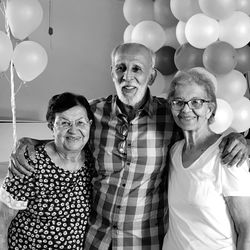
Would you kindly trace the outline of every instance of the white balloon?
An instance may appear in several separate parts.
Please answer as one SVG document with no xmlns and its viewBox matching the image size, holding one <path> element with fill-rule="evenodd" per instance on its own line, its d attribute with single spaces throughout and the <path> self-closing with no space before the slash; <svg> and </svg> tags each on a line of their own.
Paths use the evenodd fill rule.
<svg viewBox="0 0 250 250">
<path fill-rule="evenodd" d="M 20 40 L 22 40 L 29 36 L 34 30 L 36 30 L 41 23 L 43 16 L 43 10 L 39 1 L 37 0 L 9 0 L 7 1 L 6 12 L 6 17 L 12 33 L 14 37 Z"/>
<path fill-rule="evenodd" d="M 13 54 L 13 46 L 11 41 L 7 35 L 4 32 L 0 31 L 0 72 L 6 71 L 8 69 L 10 62 L 11 59 Z"/>
<path fill-rule="evenodd" d="M 31 41 L 25 41 L 20 43 L 15 47 L 13 55 L 13 61 L 18 77 L 25 82 L 31 81 L 34 79 L 43 72 L 47 65 L 48 59 L 48 58 L 47 54 L 44 48 L 39 44 L 35 42 Z"/>
<path fill-rule="evenodd" d="M 180 20 L 177 24 L 176 29 L 176 35 L 177 41 L 178 41 L 180 45 L 184 44 L 188 42 L 185 35 L 185 29 L 186 23 L 181 21 Z"/>
<path fill-rule="evenodd" d="M 200 13 L 192 16 L 187 22 L 185 28 L 185 35 L 189 43 L 193 46 L 201 49 L 205 48 L 209 45 L 217 40 L 219 36 L 219 24 L 216 20 L 205 15 L 205 14 Z"/>
<path fill-rule="evenodd" d="M 130 24 L 130 25 L 127 26 L 125 30 L 123 35 L 123 39 L 124 43 L 131 42 L 131 37 L 134 26 Z"/>
<path fill-rule="evenodd" d="M 248 44 L 250 41 L 250 18 L 246 13 L 239 11 L 235 11 L 229 18 L 225 19 L 219 21 L 220 32 L 219 36 L 219 40 L 224 41 L 230 44 L 235 48 L 241 48 Z"/>
<path fill-rule="evenodd" d="M 232 108 L 228 102 L 224 100 L 217 98 L 217 108 L 216 113 L 214 118 L 215 118 L 214 122 L 211 124 L 209 126 L 212 131 L 217 134 L 223 133 L 225 131 L 231 126 L 233 120 L 234 114 Z"/>
<path fill-rule="evenodd" d="M 162 26 L 156 22 L 152 21 L 145 20 L 137 24 L 134 28 L 132 32 L 131 39 L 132 37 L 132 42 L 141 43 L 155 52 L 156 51 L 163 46 L 166 40 L 166 37 L 165 32 Z"/>
</svg>

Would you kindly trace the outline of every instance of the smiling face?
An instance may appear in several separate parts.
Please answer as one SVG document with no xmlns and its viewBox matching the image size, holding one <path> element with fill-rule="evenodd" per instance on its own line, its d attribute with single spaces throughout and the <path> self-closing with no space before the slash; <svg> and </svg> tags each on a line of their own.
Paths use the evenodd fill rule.
<svg viewBox="0 0 250 250">
<path fill-rule="evenodd" d="M 129 44 L 131 45 L 122 46 L 117 50 L 112 60 L 112 73 L 111 71 L 113 82 L 114 82 L 118 97 L 124 104 L 135 107 L 140 104 L 144 97 L 146 93 L 148 85 L 150 85 L 153 83 L 155 76 L 155 71 L 153 68 L 153 61 L 152 56 L 149 50 L 145 47 L 141 45 L 137 44 Z"/>
<path fill-rule="evenodd" d="M 63 112 L 55 114 L 55 119 L 53 129 L 53 133 L 56 146 L 61 152 L 80 152 L 88 141 L 89 139 L 89 134 L 91 125 L 91 121 L 88 118 L 86 109 L 82 106 L 78 105 L 80 106 L 75 106 Z"/>
<path fill-rule="evenodd" d="M 171 109 L 173 117 L 177 125 L 184 131 L 202 131 L 204 128 L 207 129 L 209 123 L 207 122 L 212 114 L 214 107 L 210 102 L 204 102 L 201 108 L 195 109 L 191 109 L 187 103 L 181 110 L 174 110 L 172 107 Z M 205 91 L 204 87 L 200 86 L 195 83 L 191 83 L 187 84 L 179 84 L 175 87 L 175 91 L 174 95 L 171 99 L 178 100 L 188 101 L 195 98 L 206 100 L 209 100 Z"/>
</svg>

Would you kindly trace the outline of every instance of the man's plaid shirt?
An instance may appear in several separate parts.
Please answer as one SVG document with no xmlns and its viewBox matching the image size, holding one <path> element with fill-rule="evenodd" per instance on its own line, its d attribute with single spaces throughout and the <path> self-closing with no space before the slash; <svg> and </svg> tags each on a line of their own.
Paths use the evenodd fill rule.
<svg viewBox="0 0 250 250">
<path fill-rule="evenodd" d="M 166 188 L 164 181 L 166 166 L 166 157 L 169 143 L 173 127 L 173 121 L 170 115 L 170 111 L 166 100 L 162 98 L 153 97 L 149 94 L 148 100 L 143 109 L 138 111 L 135 118 L 131 121 L 127 123 L 128 132 L 126 136 L 121 136 L 120 127 L 126 123 L 125 116 L 117 105 L 117 96 L 112 96 L 92 101 L 91 106 L 94 112 L 95 118 L 95 128 L 92 135 L 94 140 L 96 163 L 96 167 L 98 175 L 93 181 L 94 189 L 94 196 L 93 213 L 90 220 L 90 227 L 86 239 L 86 244 L 84 249 L 99 249 L 103 250 L 108 249 L 112 241 L 112 249 L 151 249 L 155 250 L 160 249 L 166 229 L 165 214 L 167 209 Z M 118 152 L 118 146 L 121 141 L 126 141 L 126 147 L 125 154 Z"/>
</svg>

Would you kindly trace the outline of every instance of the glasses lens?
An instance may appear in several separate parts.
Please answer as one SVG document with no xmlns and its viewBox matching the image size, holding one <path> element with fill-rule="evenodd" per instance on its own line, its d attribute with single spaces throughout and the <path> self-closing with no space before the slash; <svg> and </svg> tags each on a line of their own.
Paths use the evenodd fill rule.
<svg viewBox="0 0 250 250">
<path fill-rule="evenodd" d="M 200 99 L 193 99 L 189 101 L 191 108 L 195 109 L 199 109 L 203 106 L 204 100 Z"/>
<path fill-rule="evenodd" d="M 128 128 L 127 124 L 123 124 L 119 127 L 118 131 L 120 134 L 121 135 L 124 137 L 126 137 L 128 134 Z"/>
<path fill-rule="evenodd" d="M 175 110 L 181 110 L 184 106 L 184 104 L 185 102 L 181 100 L 172 100 L 170 103 L 172 108 Z"/>
</svg>

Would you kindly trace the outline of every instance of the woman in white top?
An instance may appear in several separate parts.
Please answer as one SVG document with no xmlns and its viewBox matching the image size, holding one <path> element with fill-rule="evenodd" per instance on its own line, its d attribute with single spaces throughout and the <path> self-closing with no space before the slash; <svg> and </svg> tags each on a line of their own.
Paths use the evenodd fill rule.
<svg viewBox="0 0 250 250">
<path fill-rule="evenodd" d="M 175 143 L 171 149 L 168 193 L 169 205 L 169 230 L 165 237 L 163 248 L 165 250 L 213 250 L 217 249 L 224 250 L 250 250 L 250 175 L 247 162 L 244 162 L 240 168 L 223 165 L 220 160 L 219 144 L 224 136 L 216 134 L 209 129 L 209 125 L 213 120 L 217 105 L 215 93 L 214 77 L 204 69 L 198 68 L 194 68 L 186 71 L 178 72 L 174 78 L 171 84 L 168 98 L 174 120 L 181 129 L 183 133 L 184 139 Z"/>
</svg>

